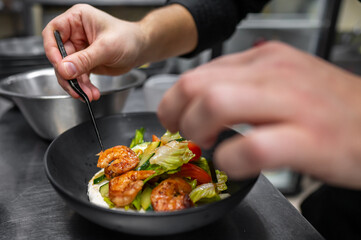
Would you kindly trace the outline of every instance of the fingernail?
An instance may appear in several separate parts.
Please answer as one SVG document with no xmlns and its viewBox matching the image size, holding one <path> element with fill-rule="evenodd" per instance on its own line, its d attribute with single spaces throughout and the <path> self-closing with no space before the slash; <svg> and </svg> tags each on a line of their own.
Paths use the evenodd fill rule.
<svg viewBox="0 0 361 240">
<path fill-rule="evenodd" d="M 75 75 L 77 71 L 75 65 L 73 63 L 69 62 L 65 62 L 64 65 L 64 67 L 69 77 L 71 77 Z"/>
</svg>

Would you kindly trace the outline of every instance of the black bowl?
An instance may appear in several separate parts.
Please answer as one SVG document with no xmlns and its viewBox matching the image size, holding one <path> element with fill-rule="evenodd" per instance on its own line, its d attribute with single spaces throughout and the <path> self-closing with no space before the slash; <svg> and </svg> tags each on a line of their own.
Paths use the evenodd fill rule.
<svg viewBox="0 0 361 240">
<path fill-rule="evenodd" d="M 183 232 L 195 229 L 210 223 L 220 218 L 237 205 L 247 194 L 258 178 L 253 178 L 238 182 L 229 181 L 229 192 L 231 196 L 218 202 L 175 212 L 148 212 L 144 213 L 116 211 L 97 206 L 89 202 L 87 194 L 87 188 L 88 182 L 99 169 L 96 167 L 97 161 L 97 154 L 100 150 L 95 134 L 90 122 L 86 122 L 71 129 L 62 134 L 52 142 L 46 152 L 44 157 L 46 174 L 54 188 L 72 209 L 91 221 L 107 228 L 123 232 L 140 235 L 165 235 Z M 146 128 L 145 139 L 151 139 L 152 133 L 161 136 L 165 131 L 154 113 L 130 113 L 111 116 L 97 119 L 98 124 L 105 149 L 117 145 L 129 145 L 136 129 L 142 127 Z M 237 133 L 230 130 L 220 134 L 219 142 Z M 210 161 L 212 158 L 213 149 L 202 153 Z"/>
</svg>

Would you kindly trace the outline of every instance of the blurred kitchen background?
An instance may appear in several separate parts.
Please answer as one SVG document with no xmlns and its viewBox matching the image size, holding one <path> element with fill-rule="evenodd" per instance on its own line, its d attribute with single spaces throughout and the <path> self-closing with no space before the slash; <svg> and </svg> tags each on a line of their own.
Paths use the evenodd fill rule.
<svg viewBox="0 0 361 240">
<path fill-rule="evenodd" d="M 245 20 L 240 23 L 232 37 L 222 45 L 206 51 L 191 59 L 173 58 L 160 62 L 150 64 L 141 69 L 146 73 L 148 78 L 160 74 L 180 74 L 223 54 L 242 51 L 265 41 L 273 39 L 288 43 L 298 48 L 328 60 L 356 74 L 361 74 L 361 3 L 356 0 L 275 0 L 270 2 L 261 14 L 249 14 Z M 41 36 L 41 31 L 50 20 L 78 2 L 71 0 L 62 1 L 58 0 L 0 0 L 0 80 L 13 74 L 50 66 L 43 52 Z M 284 169 L 273 172 L 264 172 L 271 181 L 297 208 L 300 201 L 311 191 L 320 184 L 314 179 Z M 93 5 L 119 18 L 134 21 L 140 19 L 149 11 L 164 4 L 166 0 L 90 0 L 81 2 Z M 129 98 L 124 111 L 131 111 L 131 107 L 138 104 L 138 109 L 143 110 L 144 98 L 141 91 L 135 91 L 136 97 Z M 0 106 L 0 115 L 13 105 L 9 102 Z M 241 126 L 239 131 L 244 131 L 245 127 Z"/>
</svg>

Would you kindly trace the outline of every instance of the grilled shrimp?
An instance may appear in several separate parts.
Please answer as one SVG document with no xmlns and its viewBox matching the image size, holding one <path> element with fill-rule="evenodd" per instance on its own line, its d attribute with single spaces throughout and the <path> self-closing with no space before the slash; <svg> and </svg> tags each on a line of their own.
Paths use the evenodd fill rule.
<svg viewBox="0 0 361 240">
<path fill-rule="evenodd" d="M 128 147 L 120 145 L 107 149 L 99 154 L 99 157 L 97 167 L 104 168 L 105 176 L 109 179 L 120 175 L 135 168 L 139 162 L 139 158 L 137 156 L 135 152 Z"/>
<path fill-rule="evenodd" d="M 156 172 L 152 170 L 145 170 L 143 171 L 130 171 L 121 175 L 110 180 L 109 185 L 109 198 L 116 206 L 121 207 L 125 206 L 129 204 L 134 200 L 138 193 L 142 188 L 144 184 L 142 180 L 146 179 Z"/>
<path fill-rule="evenodd" d="M 156 187 L 152 191 L 151 196 L 151 200 L 152 206 L 155 211 L 171 211 L 184 209 L 193 206 L 193 203 L 189 197 L 189 193 L 192 191 L 192 187 L 183 179 L 179 177 L 173 177 L 167 179 L 163 181 Z"/>
</svg>

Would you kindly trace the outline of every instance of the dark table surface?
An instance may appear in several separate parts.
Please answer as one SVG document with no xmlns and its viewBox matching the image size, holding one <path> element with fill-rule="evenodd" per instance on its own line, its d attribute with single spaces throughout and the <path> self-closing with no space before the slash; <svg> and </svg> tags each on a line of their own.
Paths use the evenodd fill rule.
<svg viewBox="0 0 361 240">
<path fill-rule="evenodd" d="M 16 107 L 7 107 L 0 117 L 0 239 L 144 239 L 148 239 L 147 237 L 134 236 L 112 231 L 92 223 L 69 208 L 57 194 L 48 181 L 45 174 L 43 164 L 43 156 L 50 142 L 42 139 L 35 134 Z M 234 239 L 322 239 L 322 237 L 272 184 L 262 174 L 254 187 L 245 199 L 229 214 L 222 219 L 198 230 L 178 235 L 161 237 L 151 237 L 150 239 Z"/>
</svg>

